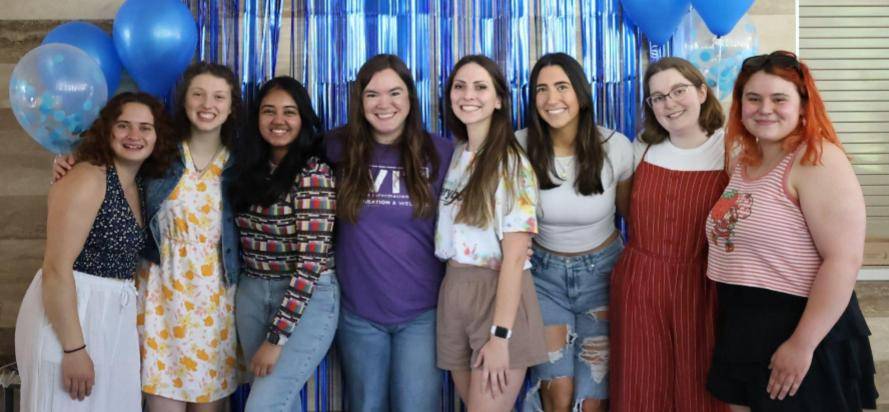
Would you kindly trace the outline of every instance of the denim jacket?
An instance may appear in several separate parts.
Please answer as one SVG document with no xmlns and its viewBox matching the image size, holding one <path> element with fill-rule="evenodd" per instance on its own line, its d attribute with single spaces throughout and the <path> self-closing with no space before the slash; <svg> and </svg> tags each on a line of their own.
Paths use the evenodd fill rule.
<svg viewBox="0 0 889 412">
<path fill-rule="evenodd" d="M 162 177 L 145 180 L 145 205 L 150 229 L 149 234 L 152 240 L 147 243 L 143 253 L 145 258 L 159 265 L 160 232 L 157 214 L 163 202 L 170 194 L 176 186 L 183 175 L 185 166 L 180 155 L 170 165 Z M 225 165 L 222 176 L 222 260 L 226 285 L 237 285 L 239 270 L 239 237 L 234 220 L 234 211 L 231 203 L 229 190 L 234 178 L 234 172 L 233 163 L 234 155 L 230 155 Z"/>
</svg>

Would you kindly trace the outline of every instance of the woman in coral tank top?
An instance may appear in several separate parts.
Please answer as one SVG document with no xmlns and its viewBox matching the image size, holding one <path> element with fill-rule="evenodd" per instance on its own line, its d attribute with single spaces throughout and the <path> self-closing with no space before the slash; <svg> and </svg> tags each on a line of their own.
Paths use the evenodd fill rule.
<svg viewBox="0 0 889 412">
<path fill-rule="evenodd" d="M 866 221 L 865 205 L 860 185 L 831 123 L 808 68 L 789 52 L 779 51 L 746 59 L 735 85 L 726 141 L 729 153 L 738 155 L 729 162 L 730 183 L 708 217 L 707 234 L 710 243 L 708 277 L 718 282 L 719 308 L 716 345 L 707 388 L 719 399 L 732 404 L 732 411 L 857 411 L 863 408 L 875 408 L 874 363 L 868 339 L 869 332 L 853 290 L 863 256 Z"/>
</svg>

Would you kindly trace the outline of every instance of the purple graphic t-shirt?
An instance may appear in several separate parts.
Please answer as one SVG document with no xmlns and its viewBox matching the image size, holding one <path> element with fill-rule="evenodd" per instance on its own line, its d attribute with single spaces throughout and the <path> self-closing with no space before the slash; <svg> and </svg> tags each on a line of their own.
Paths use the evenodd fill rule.
<svg viewBox="0 0 889 412">
<path fill-rule="evenodd" d="M 359 213 L 357 223 L 351 223 L 341 218 L 336 221 L 335 264 L 342 295 L 342 303 L 347 310 L 373 322 L 388 325 L 403 323 L 436 306 L 439 287 L 444 274 L 444 264 L 434 256 L 435 217 L 420 219 L 414 218 L 412 205 L 402 167 L 399 146 L 375 144 L 371 165 L 372 190 Z M 439 159 L 439 167 L 433 183 L 433 201 L 436 205 L 453 150 L 453 143 L 440 137 L 432 136 Z M 337 167 L 342 157 L 344 132 L 340 129 L 332 132 L 326 140 L 328 159 Z"/>
</svg>

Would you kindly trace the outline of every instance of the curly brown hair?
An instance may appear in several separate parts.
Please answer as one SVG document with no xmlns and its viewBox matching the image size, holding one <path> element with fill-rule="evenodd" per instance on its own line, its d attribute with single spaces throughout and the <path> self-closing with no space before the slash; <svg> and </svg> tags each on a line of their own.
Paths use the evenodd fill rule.
<svg viewBox="0 0 889 412">
<path fill-rule="evenodd" d="M 99 166 L 108 166 L 113 164 L 114 154 L 111 147 L 112 127 L 122 113 L 124 105 L 132 103 L 145 105 L 151 112 L 154 120 L 154 128 L 157 137 L 153 151 L 143 164 L 139 173 L 147 177 L 158 177 L 162 175 L 174 157 L 178 155 L 177 145 L 173 134 L 173 130 L 163 105 L 151 95 L 143 92 L 123 92 L 111 98 L 100 112 L 98 117 L 88 129 L 81 134 L 81 141 L 75 152 L 75 158 L 79 161 L 84 161 Z"/>
</svg>

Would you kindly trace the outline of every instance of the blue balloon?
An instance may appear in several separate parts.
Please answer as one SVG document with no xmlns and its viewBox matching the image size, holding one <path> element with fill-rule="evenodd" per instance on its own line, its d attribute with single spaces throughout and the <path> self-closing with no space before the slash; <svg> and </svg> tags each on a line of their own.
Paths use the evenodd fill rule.
<svg viewBox="0 0 889 412">
<path fill-rule="evenodd" d="M 735 79 L 745 58 L 758 54 L 759 45 L 756 27 L 751 23 L 749 17 L 742 17 L 739 23 L 742 29 L 733 31 L 724 37 L 717 39 L 715 35 L 710 32 L 705 23 L 696 11 L 692 11 L 682 22 L 673 37 L 672 46 L 673 56 L 685 58 L 694 64 L 704 75 L 711 90 L 720 100 L 730 99 Z"/>
<path fill-rule="evenodd" d="M 140 89 L 159 97 L 165 97 L 186 67 L 190 64 L 197 45 L 197 28 L 194 18 L 188 8 L 178 0 L 128 0 L 120 7 L 113 24 L 113 40 L 121 61 Z"/>
<path fill-rule="evenodd" d="M 107 100 L 108 92 L 106 80 L 98 63 L 84 51 L 68 44 L 50 43 L 38 47 L 26 53 L 16 65 L 10 78 L 9 89 L 10 105 L 17 120 L 29 135 L 45 148 L 56 154 L 70 153 L 79 140 L 79 135 L 90 126 Z"/>
<path fill-rule="evenodd" d="M 753 0 L 691 0 L 692 4 L 705 23 L 710 32 L 714 34 L 718 37 L 724 36 L 731 32 L 736 24 L 746 13 L 753 4 Z"/>
<path fill-rule="evenodd" d="M 652 43 L 662 45 L 668 41 L 689 9 L 690 0 L 621 0 L 625 15 L 641 30 Z"/>
<path fill-rule="evenodd" d="M 70 22 L 61 25 L 50 31 L 41 44 L 59 43 L 71 45 L 84 51 L 98 63 L 105 77 L 109 94 L 113 95 L 117 89 L 120 79 L 122 67 L 111 36 L 100 28 L 92 24 L 84 22 Z"/>
</svg>

